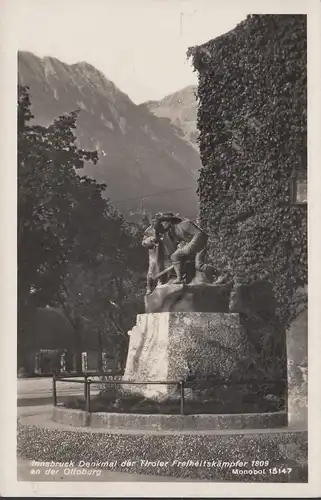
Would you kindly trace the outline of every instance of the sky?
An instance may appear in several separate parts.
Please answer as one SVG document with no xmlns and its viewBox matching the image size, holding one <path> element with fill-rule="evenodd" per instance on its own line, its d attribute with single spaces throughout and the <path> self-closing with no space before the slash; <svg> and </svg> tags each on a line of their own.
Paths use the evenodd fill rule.
<svg viewBox="0 0 321 500">
<path fill-rule="evenodd" d="M 136 103 L 161 98 L 170 93 L 197 82 L 197 75 L 193 71 L 191 63 L 185 58 L 188 47 L 203 43 L 232 29 L 250 13 L 243 2 L 227 0 L 223 2 L 218 0 L 52 0 L 11 0 L 15 5 L 12 14 L 18 41 L 18 49 L 30 51 L 39 56 L 53 56 L 67 63 L 86 61 L 100 70 Z"/>
</svg>

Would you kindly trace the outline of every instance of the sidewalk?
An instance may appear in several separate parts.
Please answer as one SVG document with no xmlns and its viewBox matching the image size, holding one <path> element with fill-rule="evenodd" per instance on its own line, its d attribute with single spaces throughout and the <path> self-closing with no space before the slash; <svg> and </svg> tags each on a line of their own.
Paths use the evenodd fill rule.
<svg viewBox="0 0 321 500">
<path fill-rule="evenodd" d="M 53 392 L 52 377 L 46 377 L 38 378 L 28 378 L 18 379 L 17 384 L 17 407 L 29 406 L 51 405 L 53 401 Z M 84 393 L 84 388 L 82 384 L 73 382 L 72 381 L 63 383 L 58 381 L 56 386 L 57 388 L 57 395 L 58 401 L 64 401 L 73 396 L 82 396 Z M 92 393 L 94 395 L 98 393 L 98 389 L 93 388 Z"/>
</svg>

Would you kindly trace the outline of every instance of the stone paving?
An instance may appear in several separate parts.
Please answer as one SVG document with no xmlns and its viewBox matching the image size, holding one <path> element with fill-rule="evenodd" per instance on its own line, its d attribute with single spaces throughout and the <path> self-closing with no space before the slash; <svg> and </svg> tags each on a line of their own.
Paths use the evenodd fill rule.
<svg viewBox="0 0 321 500">
<path fill-rule="evenodd" d="M 51 421 L 51 408 L 46 405 L 38 405 L 36 406 L 25 406 L 19 407 L 17 413 L 19 421 L 27 425 L 43 426 L 49 428 L 63 429 L 67 430 L 71 427 Z M 104 482 L 160 482 L 189 482 L 192 480 L 172 477 L 155 476 L 144 474 L 130 473 L 106 470 L 101 470 L 101 474 L 95 477 L 95 481 Z M 33 468 L 32 461 L 21 457 L 17 457 L 17 477 L 18 481 L 68 481 L 88 481 L 88 478 L 80 476 L 73 475 L 66 477 L 62 472 L 54 476 L 45 474 L 45 469 L 40 470 L 40 474 L 35 477 L 32 473 Z M 74 430 L 90 432 L 90 429 L 79 428 Z"/>
</svg>

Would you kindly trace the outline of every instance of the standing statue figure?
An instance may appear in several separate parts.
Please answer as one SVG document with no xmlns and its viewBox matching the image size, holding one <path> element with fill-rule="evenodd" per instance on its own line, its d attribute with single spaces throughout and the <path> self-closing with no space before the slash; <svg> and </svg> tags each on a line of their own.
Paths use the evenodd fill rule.
<svg viewBox="0 0 321 500">
<path fill-rule="evenodd" d="M 158 279 L 157 275 L 162 272 L 171 265 L 170 256 L 176 249 L 176 245 L 175 241 L 171 240 L 166 233 L 157 231 L 154 224 L 152 224 L 145 230 L 142 242 L 143 246 L 149 250 L 149 266 L 147 274 L 147 286 L 146 295 L 152 293 L 154 287 L 156 286 L 158 281 L 162 284 L 165 284 L 168 280 L 168 273 L 164 272 Z"/>
<path fill-rule="evenodd" d="M 184 282 L 184 267 L 187 261 L 195 261 L 195 270 L 203 273 L 212 279 L 215 271 L 213 266 L 206 264 L 204 260 L 208 238 L 208 234 L 204 231 L 195 223 L 188 219 L 184 219 L 179 216 L 172 213 L 160 213 L 154 216 L 153 225 L 157 234 L 164 234 L 168 236 L 169 240 L 173 241 L 176 248 L 174 252 L 169 256 L 176 275 L 176 279 L 173 283 L 179 284 Z"/>
</svg>

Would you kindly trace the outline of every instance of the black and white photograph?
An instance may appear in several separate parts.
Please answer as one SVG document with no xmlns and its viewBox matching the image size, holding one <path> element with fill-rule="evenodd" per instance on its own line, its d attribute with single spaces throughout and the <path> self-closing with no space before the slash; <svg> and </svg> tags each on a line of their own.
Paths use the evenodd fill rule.
<svg viewBox="0 0 321 500">
<path fill-rule="evenodd" d="M 148 496 L 174 496 L 200 496 L 203 485 L 208 495 L 217 496 L 218 486 L 230 484 L 231 491 L 240 493 L 243 486 L 276 487 L 281 495 L 285 484 L 305 488 L 310 480 L 308 405 L 308 228 L 311 195 L 308 162 L 310 144 L 308 70 L 309 6 L 319 2 L 291 2 L 273 11 L 263 2 L 249 8 L 246 2 L 206 0 L 23 0 L 4 3 L 16 41 L 15 98 L 17 189 L 16 235 L 17 331 L 5 334 L 16 338 L 16 359 L 11 361 L 10 383 L 16 403 L 16 477 L 20 490 L 37 495 L 42 491 L 62 492 L 94 492 L 106 482 L 105 496 L 119 496 L 114 485 L 124 483 L 127 498 L 148 487 Z"/>
</svg>

